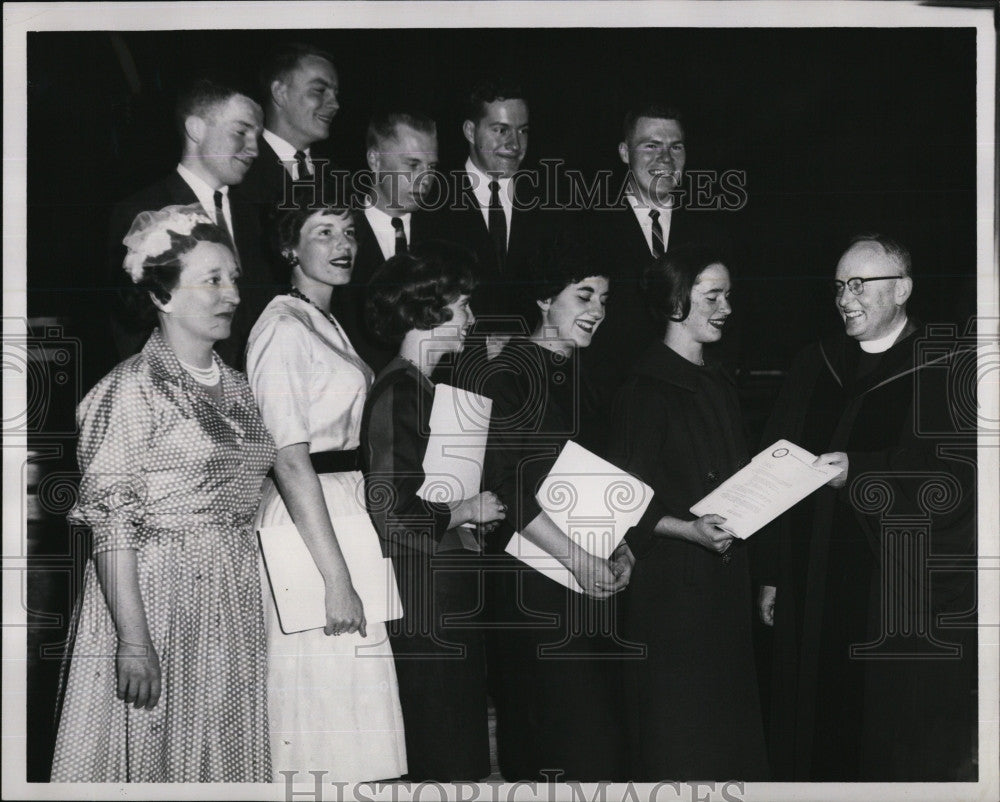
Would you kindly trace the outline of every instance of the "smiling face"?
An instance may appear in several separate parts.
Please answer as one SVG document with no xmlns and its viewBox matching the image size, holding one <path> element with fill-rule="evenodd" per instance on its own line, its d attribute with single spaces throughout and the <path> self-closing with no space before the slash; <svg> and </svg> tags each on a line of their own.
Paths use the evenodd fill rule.
<svg viewBox="0 0 1000 802">
<path fill-rule="evenodd" d="M 703 344 L 717 341 L 721 339 L 725 323 L 732 311 L 729 301 L 730 287 L 730 276 L 727 268 L 722 263 L 715 263 L 707 267 L 699 273 L 692 287 L 689 313 L 683 321 L 670 321 L 668 328 L 683 336 L 691 342 Z"/>
<path fill-rule="evenodd" d="M 444 350 L 458 352 L 463 351 L 465 339 L 476 319 L 469 304 L 470 295 L 459 296 L 445 307 L 451 312 L 451 319 L 434 327 L 434 347 L 444 346 Z"/>
<path fill-rule="evenodd" d="M 856 295 L 846 287 L 835 303 L 844 323 L 847 335 L 859 341 L 878 339 L 887 335 L 906 317 L 906 304 L 912 289 L 912 279 L 903 278 L 865 282 L 862 295 Z M 863 240 L 851 246 L 840 259 L 836 272 L 836 280 L 845 282 L 854 277 L 862 278 L 903 275 L 904 270 L 896 259 L 885 252 L 879 243 Z"/>
<path fill-rule="evenodd" d="M 678 120 L 638 117 L 628 140 L 619 144 L 619 154 L 622 161 L 629 166 L 634 186 L 643 202 L 647 204 L 666 205 L 671 192 L 680 186 L 686 158 L 683 130 Z"/>
<path fill-rule="evenodd" d="M 167 305 L 153 299 L 161 312 L 161 322 L 177 336 L 193 341 L 214 343 L 229 336 L 233 317 L 240 299 L 236 283 L 239 273 L 233 254 L 226 246 L 211 242 L 201 242 L 181 258 L 182 267 L 176 287 L 170 290 L 171 297 Z"/>
<path fill-rule="evenodd" d="M 204 117 L 194 117 L 189 120 L 189 133 L 193 133 L 197 138 L 194 146 L 201 173 L 212 179 L 208 182 L 215 188 L 235 185 L 241 182 L 258 154 L 257 140 L 263 126 L 263 114 L 258 104 L 244 95 L 233 95 L 227 102 L 216 107 Z"/>
<path fill-rule="evenodd" d="M 302 58 L 295 69 L 282 80 L 275 80 L 271 86 L 275 119 L 268 121 L 268 128 L 298 149 L 305 150 L 314 143 L 329 138 L 330 125 L 339 108 L 337 97 L 339 89 L 338 76 L 332 64 L 321 57 L 310 55 Z"/>
<path fill-rule="evenodd" d="M 298 263 L 293 269 L 292 275 L 293 285 L 304 290 L 308 284 L 320 284 L 328 286 L 344 285 L 349 282 L 357 249 L 354 222 L 349 215 L 339 215 L 322 210 L 314 213 L 303 223 L 296 246 L 287 255 L 297 257 Z"/>
<path fill-rule="evenodd" d="M 384 210 L 401 210 L 405 213 L 416 211 L 420 206 L 420 200 L 430 183 L 433 170 L 437 167 L 438 147 L 436 134 L 419 131 L 406 124 L 398 124 L 393 137 L 382 140 L 377 148 L 368 149 L 367 158 L 369 166 L 376 175 L 378 190 L 377 205 Z"/>
<path fill-rule="evenodd" d="M 604 318 L 609 289 L 608 277 L 592 276 L 566 286 L 560 293 L 552 298 L 537 302 L 541 312 L 541 322 L 531 339 L 558 339 L 563 346 L 573 349 L 590 346 L 594 334 Z"/>
<path fill-rule="evenodd" d="M 486 174 L 500 173 L 503 178 L 511 178 L 520 167 L 528 148 L 528 107 L 523 99 L 507 99 L 485 104 L 484 113 L 478 121 L 466 120 L 463 125 L 463 133 L 470 146 L 470 158 L 477 168 Z"/>
</svg>

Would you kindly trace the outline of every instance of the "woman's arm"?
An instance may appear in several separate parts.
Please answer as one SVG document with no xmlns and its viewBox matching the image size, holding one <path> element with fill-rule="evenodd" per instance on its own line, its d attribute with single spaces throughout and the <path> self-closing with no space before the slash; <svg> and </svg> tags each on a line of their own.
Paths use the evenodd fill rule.
<svg viewBox="0 0 1000 802">
<path fill-rule="evenodd" d="M 161 692 L 161 674 L 158 656 L 150 636 L 146 615 L 139 588 L 136 550 L 116 549 L 99 553 L 94 556 L 97 575 L 115 626 L 118 642 L 116 660 L 117 682 L 116 696 L 137 708 L 151 709 L 156 706 Z"/>
<path fill-rule="evenodd" d="M 328 513 L 319 478 L 309 460 L 308 443 L 296 443 L 279 449 L 274 468 L 277 486 L 288 511 L 324 580 L 325 587 L 326 621 L 324 631 L 326 635 L 357 631 L 366 637 L 366 624 L 362 603 L 354 587 Z"/>
<path fill-rule="evenodd" d="M 526 525 L 521 533 L 527 540 L 550 554 L 572 573 L 584 593 L 595 598 L 604 599 L 625 587 L 627 580 L 615 575 L 611 569 L 608 561 L 589 553 L 564 534 L 545 512 L 541 510 L 531 522 Z"/>
</svg>

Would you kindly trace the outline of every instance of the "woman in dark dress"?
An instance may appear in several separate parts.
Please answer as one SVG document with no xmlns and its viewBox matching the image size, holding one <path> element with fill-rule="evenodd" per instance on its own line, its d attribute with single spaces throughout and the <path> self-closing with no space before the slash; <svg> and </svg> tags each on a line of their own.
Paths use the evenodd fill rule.
<svg viewBox="0 0 1000 802">
<path fill-rule="evenodd" d="M 631 651 L 615 637 L 616 592 L 627 584 L 631 565 L 627 549 L 613 562 L 590 556 L 565 535 L 535 501 L 539 483 L 547 476 L 566 442 L 578 435 L 578 382 L 575 374 L 577 349 L 587 347 L 605 315 L 609 279 L 581 246 L 557 239 L 539 254 L 531 274 L 530 290 L 537 322 L 530 337 L 512 339 L 488 368 L 485 391 L 493 400 L 485 479 L 511 511 L 490 541 L 492 555 L 489 582 L 492 620 L 489 663 L 498 720 L 497 735 L 500 772 L 506 780 L 616 780 L 625 778 L 624 723 L 620 711 L 619 657 Z M 585 592 L 574 591 L 505 553 L 504 548 L 515 532 L 559 558 Z"/>
<path fill-rule="evenodd" d="M 491 491 L 451 504 L 426 501 L 417 495 L 425 479 L 423 467 L 435 390 L 431 375 L 445 353 L 459 353 L 475 318 L 467 303 L 474 285 L 471 254 L 458 246 L 430 241 L 388 261 L 372 276 L 367 309 L 372 328 L 382 339 L 399 344 L 399 354 L 380 373 L 367 398 L 361 428 L 361 448 L 369 514 L 393 563 L 404 611 L 403 618 L 387 624 L 395 660 L 404 722 L 409 780 L 420 781 L 478 780 L 490 774 L 484 645 L 481 631 L 468 623 L 483 604 L 479 565 L 471 552 L 449 546 L 460 541 L 453 531 L 466 524 L 484 525 L 503 518 L 505 508 Z"/>
<path fill-rule="evenodd" d="M 751 637 L 751 589 L 745 543 L 734 540 L 719 515 L 693 516 L 688 509 L 749 461 L 733 377 L 704 359 L 704 345 L 718 341 L 730 312 L 730 280 L 727 268 L 709 251 L 691 248 L 670 251 L 645 270 L 644 285 L 651 311 L 667 324 L 664 339 L 650 347 L 636 364 L 614 407 L 610 460 L 649 483 L 656 495 L 642 520 L 625 537 L 636 561 L 625 599 L 624 636 L 647 647 L 647 659 L 623 663 L 632 780 L 766 779 L 767 767 Z"/>
</svg>

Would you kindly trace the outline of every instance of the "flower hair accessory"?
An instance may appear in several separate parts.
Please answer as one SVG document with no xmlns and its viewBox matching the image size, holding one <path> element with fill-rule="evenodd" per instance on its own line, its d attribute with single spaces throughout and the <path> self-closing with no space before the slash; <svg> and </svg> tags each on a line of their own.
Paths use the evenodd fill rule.
<svg viewBox="0 0 1000 802">
<path fill-rule="evenodd" d="M 138 283 L 143 279 L 145 262 L 150 259 L 162 255 L 171 248 L 171 233 L 181 236 L 189 236 L 194 228 L 200 224 L 214 225 L 214 221 L 207 216 L 200 205 L 174 205 L 155 211 L 142 211 L 134 220 L 128 233 L 122 241 L 128 250 L 122 266 L 134 283 Z"/>
</svg>

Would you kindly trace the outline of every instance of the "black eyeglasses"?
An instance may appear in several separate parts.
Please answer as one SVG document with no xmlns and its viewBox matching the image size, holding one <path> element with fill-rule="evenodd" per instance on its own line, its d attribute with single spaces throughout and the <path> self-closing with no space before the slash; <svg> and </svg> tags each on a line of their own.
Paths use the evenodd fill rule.
<svg viewBox="0 0 1000 802">
<path fill-rule="evenodd" d="M 839 298 L 843 293 L 846 285 L 855 296 L 863 295 L 865 282 L 904 278 L 906 276 L 898 275 L 891 276 L 882 276 L 865 278 L 853 277 L 844 282 L 837 280 L 832 281 L 830 285 L 835 297 Z"/>
</svg>

